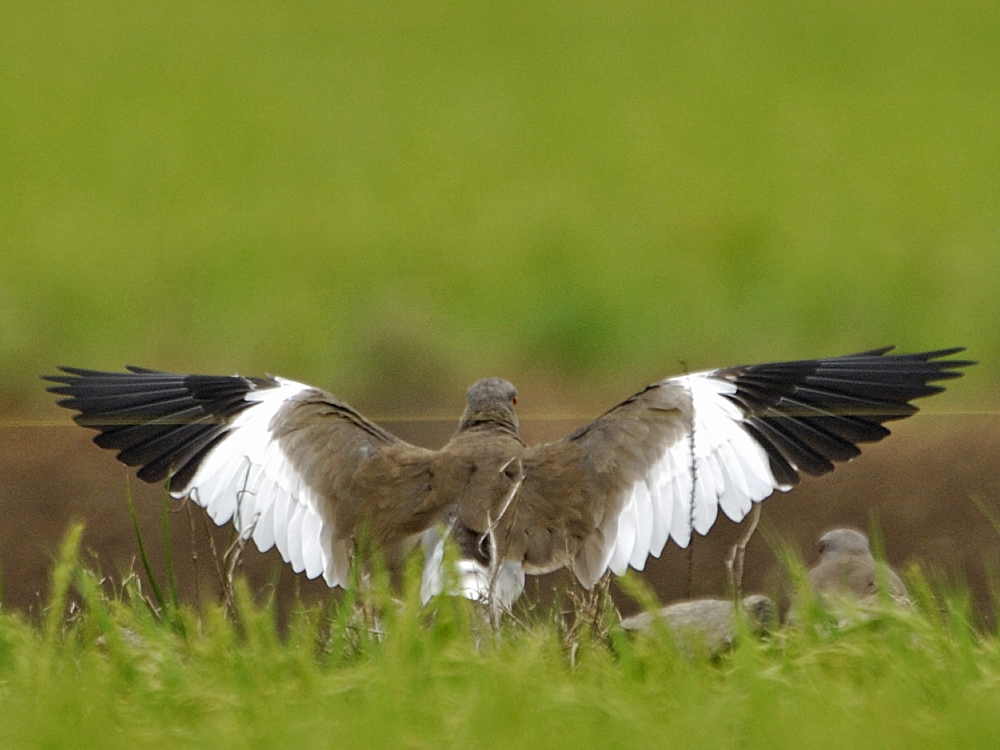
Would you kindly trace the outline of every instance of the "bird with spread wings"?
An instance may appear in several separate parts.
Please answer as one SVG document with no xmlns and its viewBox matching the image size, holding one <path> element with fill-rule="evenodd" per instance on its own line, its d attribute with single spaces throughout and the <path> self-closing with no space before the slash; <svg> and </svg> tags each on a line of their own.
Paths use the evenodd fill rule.
<svg viewBox="0 0 1000 750">
<path fill-rule="evenodd" d="M 133 367 L 122 373 L 66 368 L 46 378 L 79 424 L 99 431 L 93 442 L 113 451 L 146 482 L 170 481 L 171 494 L 202 506 L 219 526 L 230 523 L 263 552 L 275 547 L 295 571 L 322 578 L 332 587 L 346 585 L 357 538 L 363 528 L 387 554 L 421 540 L 427 553 L 422 589 L 425 600 L 443 589 L 444 541 L 451 538 L 458 547 L 458 593 L 508 607 L 524 590 L 524 577 L 569 567 L 583 586 L 590 588 L 608 571 L 642 570 L 649 555 L 659 556 L 669 539 L 686 548 L 693 533 L 707 534 L 720 511 L 736 522 L 775 490 L 789 491 L 802 474 L 821 475 L 859 454 L 858 444 L 881 440 L 890 433 L 883 423 L 915 414 L 911 400 L 943 391 L 936 382 L 958 377 L 970 361 L 953 358 L 962 348 L 898 355 L 890 347 L 845 356 L 723 368 L 668 378 L 645 388 L 559 441 L 529 446 L 520 438 L 515 387 L 498 377 L 481 380 L 469 388 L 467 405 L 453 437 L 439 451 L 418 447 L 397 438 L 328 392 L 280 377 L 180 375 Z"/>
</svg>

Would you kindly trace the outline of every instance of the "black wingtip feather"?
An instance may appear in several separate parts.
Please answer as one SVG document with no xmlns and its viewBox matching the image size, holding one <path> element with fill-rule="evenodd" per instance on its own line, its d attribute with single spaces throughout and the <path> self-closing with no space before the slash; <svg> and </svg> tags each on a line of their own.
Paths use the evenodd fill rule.
<svg viewBox="0 0 1000 750">
<path fill-rule="evenodd" d="M 60 366 L 58 374 L 40 376 L 52 384 L 47 390 L 61 396 L 58 405 L 79 412 L 73 418 L 79 425 L 99 431 L 93 441 L 100 447 L 118 451 L 117 458 L 128 466 L 140 466 L 137 476 L 145 481 L 156 482 L 173 475 L 173 488 L 181 490 L 192 477 L 207 452 L 226 435 L 233 418 L 252 405 L 245 397 L 252 390 L 277 386 L 276 379 L 233 376 L 180 375 L 129 365 L 126 372 L 112 372 Z"/>
<path fill-rule="evenodd" d="M 850 460 L 852 451 L 844 445 L 878 441 L 890 433 L 883 423 L 913 415 L 918 409 L 910 401 L 943 392 L 944 387 L 935 383 L 962 377 L 961 369 L 974 365 L 976 361 L 950 358 L 966 350 L 963 346 L 910 354 L 889 354 L 895 347 L 883 347 L 840 357 L 734 367 L 717 371 L 715 375 L 736 385 L 736 393 L 726 395 L 745 414 L 744 427 L 767 451 L 776 480 L 783 485 L 794 484 L 800 471 L 815 475 L 832 470 L 832 461 Z"/>
</svg>

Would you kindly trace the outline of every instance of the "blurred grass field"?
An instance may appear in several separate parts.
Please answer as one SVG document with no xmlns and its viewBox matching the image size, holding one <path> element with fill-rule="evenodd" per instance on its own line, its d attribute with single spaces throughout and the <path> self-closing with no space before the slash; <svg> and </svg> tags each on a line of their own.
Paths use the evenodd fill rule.
<svg viewBox="0 0 1000 750">
<path fill-rule="evenodd" d="M 419 3 L 32 3 L 15 0 L 0 5 L 0 391 L 8 408 L 46 403 L 35 377 L 59 363 L 114 368 L 129 363 L 179 370 L 283 374 L 330 388 L 364 406 L 387 396 L 398 413 L 460 403 L 455 390 L 484 373 L 545 382 L 610 383 L 624 392 L 682 368 L 841 353 L 896 342 L 906 349 L 966 345 L 984 363 L 966 389 L 989 400 L 1000 376 L 1000 6 L 976 2 L 864 3 Z"/>
</svg>

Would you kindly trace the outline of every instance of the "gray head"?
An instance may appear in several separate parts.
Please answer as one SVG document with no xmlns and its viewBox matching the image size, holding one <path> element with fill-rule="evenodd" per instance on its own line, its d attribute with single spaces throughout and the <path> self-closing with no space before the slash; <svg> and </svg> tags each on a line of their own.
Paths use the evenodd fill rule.
<svg viewBox="0 0 1000 750">
<path fill-rule="evenodd" d="M 869 541 L 866 535 L 853 529 L 836 529 L 825 533 L 819 540 L 820 560 L 822 562 L 842 553 L 871 555 Z"/>
<path fill-rule="evenodd" d="M 460 425 L 461 429 L 484 423 L 495 423 L 517 432 L 519 424 L 514 407 L 517 393 L 515 387 L 507 381 L 496 377 L 490 377 L 478 381 L 467 390 L 467 405 Z"/>
</svg>

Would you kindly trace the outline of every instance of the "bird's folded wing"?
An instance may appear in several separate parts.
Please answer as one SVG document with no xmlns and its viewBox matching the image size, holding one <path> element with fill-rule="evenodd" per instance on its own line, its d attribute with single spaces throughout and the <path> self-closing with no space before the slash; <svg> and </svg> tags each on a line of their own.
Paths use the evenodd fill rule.
<svg viewBox="0 0 1000 750">
<path fill-rule="evenodd" d="M 679 376 L 651 385 L 565 439 L 528 452 L 514 539 L 524 546 L 528 568 L 544 570 L 569 562 L 583 585 L 590 586 L 608 569 L 621 575 L 629 565 L 641 571 L 649 554 L 659 556 L 669 538 L 686 548 L 693 530 L 704 535 L 716 520 L 720 508 L 733 521 L 740 521 L 753 506 L 777 489 L 788 490 L 799 481 L 800 471 L 816 476 L 831 471 L 835 463 L 859 455 L 857 444 L 880 440 L 890 433 L 882 424 L 917 412 L 910 400 L 943 390 L 930 383 L 960 376 L 957 369 L 972 363 L 948 358 L 961 348 L 906 355 L 887 355 L 888 348 L 835 358 L 734 367 Z"/>
<path fill-rule="evenodd" d="M 204 508 L 219 526 L 231 521 L 244 538 L 252 538 L 262 552 L 276 546 L 284 559 L 312 579 L 322 574 L 329 586 L 343 585 L 347 580 L 354 535 L 363 523 L 379 542 L 398 542 L 401 534 L 416 533 L 427 526 L 430 453 L 399 440 L 329 394 L 303 384 L 279 378 L 250 378 L 234 376 L 177 375 L 136 368 L 122 374 L 62 367 L 63 374 L 45 378 L 59 384 L 50 391 L 66 396 L 59 405 L 78 411 L 77 423 L 100 431 L 93 441 L 101 447 L 118 451 L 118 459 L 129 466 L 139 466 L 138 477 L 151 483 L 169 478 L 171 495 L 187 496 Z"/>
</svg>

